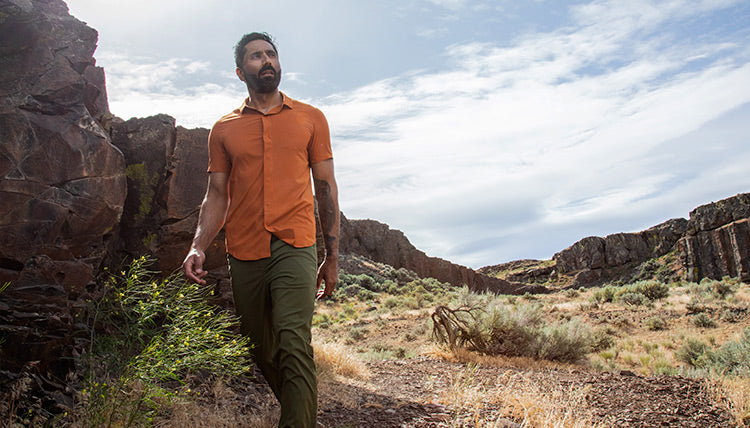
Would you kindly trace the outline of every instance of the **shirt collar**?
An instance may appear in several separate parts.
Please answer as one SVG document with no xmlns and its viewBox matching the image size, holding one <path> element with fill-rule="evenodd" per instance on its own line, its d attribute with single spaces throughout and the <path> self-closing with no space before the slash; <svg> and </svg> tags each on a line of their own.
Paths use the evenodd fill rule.
<svg viewBox="0 0 750 428">
<path fill-rule="evenodd" d="M 287 96 L 282 92 L 280 92 L 282 96 L 282 105 L 281 103 L 282 108 L 285 106 L 291 109 L 293 109 L 295 101 L 291 98 Z M 248 105 L 250 100 L 248 96 L 243 102 L 243 103 L 240 107 L 240 113 L 243 114 L 249 111 L 258 111 Z"/>
</svg>

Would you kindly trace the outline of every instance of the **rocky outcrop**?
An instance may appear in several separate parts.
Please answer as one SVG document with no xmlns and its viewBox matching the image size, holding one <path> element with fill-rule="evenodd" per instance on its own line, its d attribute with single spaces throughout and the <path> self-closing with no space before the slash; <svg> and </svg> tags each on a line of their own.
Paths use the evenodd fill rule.
<svg viewBox="0 0 750 428">
<path fill-rule="evenodd" d="M 577 242 L 570 247 L 558 253 L 553 256 L 558 274 L 573 276 L 574 280 L 573 286 L 589 286 L 605 281 L 632 277 L 635 269 L 639 264 L 653 258 L 662 256 L 671 251 L 687 229 L 688 220 L 677 218 L 637 233 L 617 233 L 604 238 L 598 237 L 587 237 Z"/>
<path fill-rule="evenodd" d="M 725 276 L 738 277 L 744 281 L 750 280 L 750 194 L 746 193 L 695 208 L 690 214 L 686 236 L 679 241 L 678 248 L 681 261 L 685 269 L 687 280 L 698 281 L 703 278 L 720 279 Z"/>
<path fill-rule="evenodd" d="M 113 259 L 121 259 L 127 256 L 136 257 L 145 254 L 153 255 L 157 260 L 157 268 L 165 273 L 179 268 L 192 240 L 195 231 L 199 209 L 206 190 L 207 180 L 206 168 L 208 159 L 206 142 L 208 135 L 208 129 L 188 129 L 175 126 L 175 119 L 164 114 L 145 118 L 134 118 L 112 126 L 113 143 L 125 154 L 128 191 L 120 232 L 122 246 Z M 207 267 L 212 268 L 226 263 L 222 234 L 212 244 L 207 253 Z"/>
<path fill-rule="evenodd" d="M 36 1 L 0 0 L 0 161 L 0 284 L 11 280 L 13 285 L 2 293 L 0 328 L 5 342 L 3 360 L 4 369 L 12 368 L 13 364 L 31 356 L 48 364 L 63 364 L 60 356 L 73 342 L 75 301 L 93 278 L 105 253 L 107 244 L 120 219 L 126 194 L 126 180 L 122 153 L 110 143 L 109 128 L 111 115 L 108 111 L 103 70 L 96 66 L 92 55 L 96 47 L 97 32 L 68 14 L 66 5 L 60 0 Z M 7 355 L 12 349 L 26 355 Z"/>
<path fill-rule="evenodd" d="M 430 277 L 458 286 L 465 285 L 476 291 L 489 291 L 501 294 L 521 294 L 525 292 L 546 292 L 545 288 L 541 286 L 529 286 L 483 275 L 467 267 L 461 266 L 439 258 L 428 256 L 423 252 L 415 248 L 401 231 L 392 229 L 387 225 L 373 220 L 347 220 L 342 213 L 341 218 L 340 249 L 341 253 L 358 255 L 366 257 L 374 261 L 387 264 L 397 269 L 404 268 L 412 271 L 423 277 Z"/>
</svg>

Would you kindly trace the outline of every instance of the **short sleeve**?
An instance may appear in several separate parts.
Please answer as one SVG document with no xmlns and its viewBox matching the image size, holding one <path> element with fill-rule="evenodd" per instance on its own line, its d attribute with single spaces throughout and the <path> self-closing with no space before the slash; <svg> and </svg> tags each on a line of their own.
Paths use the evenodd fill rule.
<svg viewBox="0 0 750 428">
<path fill-rule="evenodd" d="M 230 172 L 231 168 L 231 163 L 224 144 L 224 139 L 221 134 L 221 127 L 220 122 L 214 125 L 209 134 L 208 141 L 208 149 L 209 155 L 207 172 Z"/>
<path fill-rule="evenodd" d="M 310 164 L 315 163 L 333 158 L 331 146 L 330 135 L 328 123 L 324 115 L 320 110 L 313 108 L 311 111 L 313 126 L 313 134 L 308 147 L 308 155 Z"/>
</svg>

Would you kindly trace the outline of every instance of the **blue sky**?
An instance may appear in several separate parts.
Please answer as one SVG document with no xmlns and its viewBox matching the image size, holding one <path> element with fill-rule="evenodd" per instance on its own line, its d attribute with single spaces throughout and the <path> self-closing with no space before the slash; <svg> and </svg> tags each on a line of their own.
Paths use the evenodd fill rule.
<svg viewBox="0 0 750 428">
<path fill-rule="evenodd" d="M 283 73 L 281 89 L 291 97 L 317 105 L 327 116 L 331 127 L 342 211 L 350 218 L 373 218 L 403 231 L 414 245 L 431 255 L 474 267 L 527 258 L 546 259 L 585 236 L 638 231 L 675 217 L 686 217 L 693 207 L 750 190 L 750 2 L 733 0 L 595 1 L 474 1 L 458 0 L 304 1 L 282 0 L 276 2 L 165 0 L 69 0 L 70 13 L 99 31 L 97 63 L 105 68 L 111 112 L 126 119 L 167 112 L 185 127 L 210 127 L 217 118 L 239 105 L 247 91 L 234 74 L 233 45 L 246 31 L 268 31 L 277 39 Z"/>
</svg>

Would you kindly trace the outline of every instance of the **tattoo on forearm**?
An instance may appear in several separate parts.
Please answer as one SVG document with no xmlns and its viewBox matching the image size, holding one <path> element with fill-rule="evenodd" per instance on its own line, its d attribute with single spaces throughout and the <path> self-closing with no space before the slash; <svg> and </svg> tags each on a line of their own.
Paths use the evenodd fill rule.
<svg viewBox="0 0 750 428">
<path fill-rule="evenodd" d="M 329 251 L 332 244 L 336 243 L 338 236 L 338 231 L 334 230 L 336 222 L 336 214 L 335 205 L 330 185 L 327 181 L 316 179 L 314 183 L 316 195 L 318 202 L 319 215 L 324 237 L 326 247 Z"/>
</svg>

